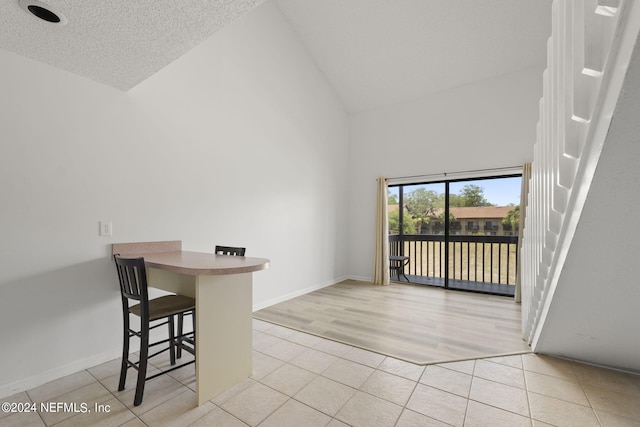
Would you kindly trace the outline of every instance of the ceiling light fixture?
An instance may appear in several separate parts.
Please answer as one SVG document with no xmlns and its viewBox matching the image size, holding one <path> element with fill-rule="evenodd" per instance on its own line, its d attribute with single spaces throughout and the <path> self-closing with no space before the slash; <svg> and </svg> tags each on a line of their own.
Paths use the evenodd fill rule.
<svg viewBox="0 0 640 427">
<path fill-rule="evenodd" d="M 57 11 L 56 11 L 50 6 L 37 0 L 19 0 L 18 2 L 20 7 L 28 13 L 38 18 L 47 22 L 62 25 L 66 24 L 67 20 L 64 15 Z"/>
</svg>

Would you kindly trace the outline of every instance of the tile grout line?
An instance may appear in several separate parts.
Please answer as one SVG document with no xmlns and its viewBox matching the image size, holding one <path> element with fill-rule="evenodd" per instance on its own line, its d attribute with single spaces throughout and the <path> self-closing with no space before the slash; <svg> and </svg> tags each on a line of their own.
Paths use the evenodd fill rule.
<svg viewBox="0 0 640 427">
<path fill-rule="evenodd" d="M 465 413 L 463 421 L 463 427 L 466 423 L 469 412 L 469 407 L 471 400 L 472 402 L 471 396 L 471 392 L 473 385 L 473 380 L 475 377 L 475 373 L 477 365 L 477 358 L 474 362 L 473 369 L 471 375 L 471 380 L 468 393 L 467 394 L 467 400 L 465 408 Z"/>
<path fill-rule="evenodd" d="M 604 425 L 603 424 L 599 417 L 597 412 L 593 406 L 592 399 L 586 391 L 582 382 L 576 371 L 576 366 L 573 361 L 569 361 L 573 373 L 579 386 L 586 398 L 590 408 L 595 418 L 600 426 Z"/>
<path fill-rule="evenodd" d="M 37 404 L 28 392 L 30 390 L 25 390 L 25 392 L 24 392 L 27 397 L 31 402 L 32 403 Z M 43 424 L 44 425 L 46 426 L 47 425 L 39 410 L 37 412 L 38 416 Z"/>
<path fill-rule="evenodd" d="M 527 406 L 528 408 L 530 425 L 533 425 L 534 418 L 533 417 L 531 406 L 530 392 L 529 389 L 527 382 L 527 378 L 525 369 L 524 362 L 525 361 L 521 360 L 522 369 L 522 373 L 524 381 L 525 389 L 527 400 Z"/>
</svg>

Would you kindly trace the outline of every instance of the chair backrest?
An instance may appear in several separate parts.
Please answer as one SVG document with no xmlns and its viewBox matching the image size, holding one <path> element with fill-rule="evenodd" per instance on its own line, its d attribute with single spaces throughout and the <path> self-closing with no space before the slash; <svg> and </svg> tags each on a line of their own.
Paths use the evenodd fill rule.
<svg viewBox="0 0 640 427">
<path fill-rule="evenodd" d="M 114 259 L 117 269 L 121 292 L 123 299 L 131 299 L 139 301 L 143 303 L 148 302 L 148 289 L 145 265 L 144 258 L 122 258 L 119 254 L 115 254 Z"/>
<path fill-rule="evenodd" d="M 240 247 L 220 246 L 216 245 L 215 249 L 215 253 L 218 254 L 232 255 L 239 256 L 244 256 L 246 248 L 242 247 Z"/>
</svg>

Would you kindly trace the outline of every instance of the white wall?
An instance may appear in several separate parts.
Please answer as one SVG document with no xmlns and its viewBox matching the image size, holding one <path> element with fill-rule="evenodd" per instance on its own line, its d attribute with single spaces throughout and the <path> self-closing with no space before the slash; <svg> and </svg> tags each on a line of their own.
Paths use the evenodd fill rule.
<svg viewBox="0 0 640 427">
<path fill-rule="evenodd" d="M 532 69 L 444 91 L 416 101 L 353 115 L 351 122 L 350 168 L 350 272 L 352 276 L 367 280 L 372 278 L 375 197 L 376 177 L 398 177 L 516 166 L 532 160 L 538 117 L 538 103 L 542 93 L 542 69 Z"/>
<path fill-rule="evenodd" d="M 254 307 L 259 307 L 342 279 L 347 276 L 347 168 L 348 116 L 272 2 L 267 2 L 126 94 L 4 51 L 0 51 L 0 219 L 0 338 L 2 346 L 0 369 L 0 397 L 117 356 L 121 347 L 121 319 L 116 274 L 108 255 L 113 242 L 182 239 L 184 249 L 208 251 L 216 244 L 246 245 L 247 255 L 271 258 L 271 269 L 254 274 Z M 113 237 L 98 237 L 98 221 L 113 221 Z"/>
</svg>

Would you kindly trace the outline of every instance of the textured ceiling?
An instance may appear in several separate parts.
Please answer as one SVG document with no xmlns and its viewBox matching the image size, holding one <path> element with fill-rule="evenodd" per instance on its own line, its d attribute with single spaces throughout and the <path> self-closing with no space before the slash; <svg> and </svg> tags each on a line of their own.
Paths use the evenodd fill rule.
<svg viewBox="0 0 640 427">
<path fill-rule="evenodd" d="M 416 99 L 438 91 L 533 67 L 544 69 L 546 62 L 546 42 L 551 32 L 551 0 L 275 0 L 323 72 L 340 95 L 348 110 L 354 112 Z"/>
<path fill-rule="evenodd" d="M 51 24 L 33 17 L 18 6 L 18 0 L 0 0 L 0 48 L 31 58 L 123 90 L 128 90 L 173 61 L 215 33 L 227 24 L 262 2 L 264 0 L 40 0 L 64 15 L 68 22 L 64 25 Z"/>
<path fill-rule="evenodd" d="M 306 48 L 351 113 L 416 99 L 438 91 L 533 67 L 543 68 L 546 61 L 546 43 L 551 27 L 551 0 L 266 0 L 277 4 Z M 0 48 L 40 61 L 125 91 L 135 86 L 214 34 L 224 26 L 260 4 L 265 0 L 40 0 L 66 15 L 67 25 L 55 25 L 38 20 L 20 8 L 17 0 L 0 0 Z"/>
</svg>

